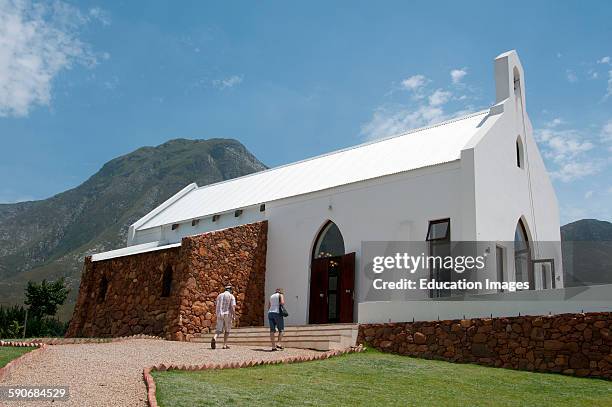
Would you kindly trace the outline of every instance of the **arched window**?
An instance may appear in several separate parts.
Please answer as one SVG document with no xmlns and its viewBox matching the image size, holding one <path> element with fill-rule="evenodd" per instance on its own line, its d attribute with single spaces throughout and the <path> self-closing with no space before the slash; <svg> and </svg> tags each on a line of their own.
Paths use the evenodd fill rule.
<svg viewBox="0 0 612 407">
<path fill-rule="evenodd" d="M 172 286 L 172 275 L 173 273 L 172 268 L 169 264 L 164 271 L 162 279 L 162 290 L 161 297 L 169 297 L 170 295 L 171 290 Z"/>
<path fill-rule="evenodd" d="M 340 256 L 345 254 L 345 249 L 342 235 L 336 224 L 331 221 L 329 221 L 321 230 L 315 242 L 313 250 L 313 258 L 318 258 Z"/>
<path fill-rule="evenodd" d="M 515 282 L 530 282 L 530 289 L 534 289 L 532 281 L 533 279 L 531 275 L 530 264 L 531 257 L 530 252 L 530 244 L 527 232 L 524 224 L 522 220 L 519 220 L 515 230 L 514 247 L 515 273 Z"/>
<path fill-rule="evenodd" d="M 517 167 L 522 168 L 524 168 L 524 151 L 522 139 L 519 135 L 516 140 L 516 161 Z"/>
<path fill-rule="evenodd" d="M 108 285 L 108 280 L 104 274 L 100 282 L 98 294 L 98 303 L 101 303 L 105 301 L 106 293 L 107 295 Z"/>
<path fill-rule="evenodd" d="M 516 99 L 518 99 L 522 98 L 522 93 L 521 86 L 522 86 L 521 82 L 520 73 L 517 67 L 514 67 L 513 72 L 514 94 Z"/>
</svg>

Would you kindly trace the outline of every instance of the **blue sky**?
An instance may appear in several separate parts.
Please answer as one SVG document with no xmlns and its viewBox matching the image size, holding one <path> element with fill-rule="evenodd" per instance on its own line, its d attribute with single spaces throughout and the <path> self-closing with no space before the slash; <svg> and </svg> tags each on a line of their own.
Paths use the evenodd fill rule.
<svg viewBox="0 0 612 407">
<path fill-rule="evenodd" d="M 525 69 L 527 108 L 559 198 L 563 223 L 586 217 L 612 219 L 612 2 L 593 2 L 586 8 L 578 2 L 338 2 L 180 2 L 101 2 L 97 1 L 32 3 L 27 1 L 0 0 L 0 203 L 45 198 L 80 184 L 110 159 L 145 145 L 157 145 L 170 139 L 226 137 L 241 140 L 264 164 L 275 166 L 488 107 L 495 100 L 491 61 L 502 51 L 517 49 Z"/>
</svg>

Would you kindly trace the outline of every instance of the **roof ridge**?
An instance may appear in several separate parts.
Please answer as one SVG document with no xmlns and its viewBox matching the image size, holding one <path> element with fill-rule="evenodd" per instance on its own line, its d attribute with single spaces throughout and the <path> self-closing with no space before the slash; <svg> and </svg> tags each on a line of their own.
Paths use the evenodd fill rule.
<svg viewBox="0 0 612 407">
<path fill-rule="evenodd" d="M 333 151 L 293 162 L 274 167 L 261 171 L 256 172 L 238 177 L 225 180 L 210 184 L 199 186 L 193 190 L 191 192 L 203 189 L 246 178 L 280 169 L 305 162 L 355 149 L 401 137 L 411 134 L 446 125 L 488 113 L 490 109 L 486 109 L 456 118 L 451 119 L 437 123 L 413 129 L 397 134 L 379 139 L 369 141 L 352 146 Z"/>
</svg>

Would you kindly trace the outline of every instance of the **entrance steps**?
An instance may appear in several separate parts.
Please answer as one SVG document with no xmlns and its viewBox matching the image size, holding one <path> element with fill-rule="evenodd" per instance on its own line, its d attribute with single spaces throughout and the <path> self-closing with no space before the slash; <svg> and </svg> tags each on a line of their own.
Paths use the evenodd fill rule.
<svg viewBox="0 0 612 407">
<path fill-rule="evenodd" d="M 283 337 L 283 346 L 290 348 L 312 349 L 324 351 L 336 349 L 342 349 L 356 345 L 358 330 L 358 324 L 322 324 L 320 325 L 310 325 L 286 326 Z M 270 332 L 268 327 L 241 327 L 232 329 L 228 341 L 228 345 L 251 346 L 265 349 L 270 348 L 270 340 L 269 336 Z M 201 342 L 210 343 L 213 333 L 197 334 L 191 338 L 191 342 Z M 222 346 L 223 336 L 219 335 L 217 342 L 217 346 Z"/>
</svg>

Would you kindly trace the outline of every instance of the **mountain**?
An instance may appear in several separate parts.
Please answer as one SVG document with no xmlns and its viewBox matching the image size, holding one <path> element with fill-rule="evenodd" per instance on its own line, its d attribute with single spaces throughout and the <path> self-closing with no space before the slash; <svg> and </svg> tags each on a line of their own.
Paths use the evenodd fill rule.
<svg viewBox="0 0 612 407">
<path fill-rule="evenodd" d="M 566 286 L 590 285 L 595 284 L 612 284 L 612 223 L 593 219 L 584 219 L 560 227 L 562 240 L 564 277 Z"/>
<path fill-rule="evenodd" d="M 84 257 L 89 254 L 118 248 L 126 246 L 127 227 L 188 184 L 193 182 L 203 185 L 237 177 L 266 169 L 264 165 L 236 140 L 226 139 L 192 140 L 176 139 L 155 147 L 144 147 L 108 162 L 93 176 L 77 187 L 44 200 L 11 204 L 0 204 L 0 298 L 5 302 L 21 303 L 23 299 L 23 288 L 27 280 L 54 279 L 64 275 L 71 287 L 71 301 L 76 297 L 79 285 L 80 273 Z M 65 312 L 69 315 L 70 305 Z"/>
<path fill-rule="evenodd" d="M 567 224 L 561 227 L 561 232 L 562 240 L 567 241 L 612 241 L 612 223 L 606 221 L 602 221 L 594 219 L 584 219 Z"/>
</svg>

